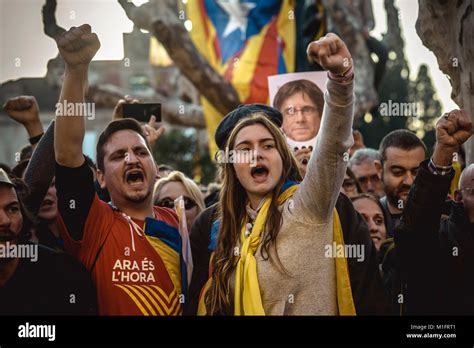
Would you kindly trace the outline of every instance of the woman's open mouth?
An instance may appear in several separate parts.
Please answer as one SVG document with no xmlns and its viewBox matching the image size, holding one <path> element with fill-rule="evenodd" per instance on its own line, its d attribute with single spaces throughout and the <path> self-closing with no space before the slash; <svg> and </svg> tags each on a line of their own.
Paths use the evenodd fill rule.
<svg viewBox="0 0 474 348">
<path fill-rule="evenodd" d="M 254 181 L 258 183 L 263 182 L 267 179 L 269 172 L 268 168 L 266 166 L 258 165 L 257 166 L 251 169 L 251 175 L 254 180 Z"/>
</svg>

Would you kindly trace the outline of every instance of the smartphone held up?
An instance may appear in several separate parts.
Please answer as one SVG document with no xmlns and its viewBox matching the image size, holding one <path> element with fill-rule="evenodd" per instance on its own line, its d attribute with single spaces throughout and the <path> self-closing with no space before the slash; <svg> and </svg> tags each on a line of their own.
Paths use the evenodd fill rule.
<svg viewBox="0 0 474 348">
<path fill-rule="evenodd" d="M 123 118 L 132 118 L 140 122 L 145 122 L 145 123 L 149 121 L 151 116 L 154 115 L 156 118 L 156 122 L 161 122 L 161 103 L 133 103 L 129 104 L 123 104 Z"/>
</svg>

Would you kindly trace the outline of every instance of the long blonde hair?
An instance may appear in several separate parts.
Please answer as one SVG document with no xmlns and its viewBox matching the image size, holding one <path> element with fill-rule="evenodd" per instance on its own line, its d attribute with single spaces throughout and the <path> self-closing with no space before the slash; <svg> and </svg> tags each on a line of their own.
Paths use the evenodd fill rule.
<svg viewBox="0 0 474 348">
<path fill-rule="evenodd" d="M 243 220 L 246 213 L 245 207 L 247 198 L 247 193 L 237 178 L 233 163 L 224 163 L 222 168 L 223 182 L 219 198 L 219 216 L 220 222 L 217 241 L 217 245 L 212 262 L 212 284 L 206 295 L 205 301 L 208 314 L 233 314 L 230 284 L 236 258 L 234 254 L 234 248 L 238 243 Z M 281 177 L 273 191 L 271 204 L 269 208 L 261 249 L 262 257 L 271 259 L 270 248 L 274 251 L 277 258 L 275 242 L 282 223 L 282 217 L 278 207 L 277 198 L 286 179 L 297 181 L 302 180 L 295 158 L 289 148 L 281 131 L 264 113 L 259 112 L 250 115 L 239 121 L 230 134 L 226 145 L 229 149 L 233 149 L 236 137 L 240 130 L 248 126 L 260 124 L 267 128 L 274 138 L 277 150 L 282 158 L 283 166 Z"/>
</svg>

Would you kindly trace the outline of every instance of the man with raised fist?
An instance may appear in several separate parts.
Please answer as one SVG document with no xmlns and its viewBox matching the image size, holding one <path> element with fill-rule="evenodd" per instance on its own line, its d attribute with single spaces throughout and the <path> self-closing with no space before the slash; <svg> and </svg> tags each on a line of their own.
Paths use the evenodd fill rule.
<svg viewBox="0 0 474 348">
<path fill-rule="evenodd" d="M 436 145 L 432 158 L 421 162 L 415 181 L 411 188 L 400 226 L 395 229 L 395 240 L 400 267 L 402 281 L 407 284 L 403 291 L 405 313 L 421 315 L 432 314 L 474 314 L 474 279 L 472 275 L 474 267 L 474 216 L 472 212 L 474 174 L 474 163 L 467 167 L 463 173 L 456 196 L 458 202 L 453 202 L 449 218 L 442 218 L 442 210 L 454 173 L 452 166 L 452 160 L 459 148 L 473 134 L 472 123 L 464 110 L 455 110 L 446 114 L 438 120 L 436 127 Z"/>
<path fill-rule="evenodd" d="M 186 283 L 181 284 L 181 279 L 186 279 L 186 274 L 180 272 L 180 241 L 177 218 L 173 210 L 153 206 L 153 189 L 157 176 L 156 167 L 145 135 L 139 123 L 131 119 L 113 120 L 100 135 L 97 146 L 97 178 L 101 187 L 110 193 L 111 201 L 108 205 L 99 199 L 94 189 L 93 175 L 85 162 L 82 150 L 85 127 L 85 115 L 63 115 L 57 111 L 55 131 L 56 183 L 60 215 L 59 222 L 66 249 L 80 260 L 91 273 L 97 287 L 99 313 L 103 315 L 176 315 L 181 313 L 186 293 Z M 87 73 L 89 64 L 100 46 L 97 35 L 91 32 L 91 27 L 86 24 L 63 33 L 57 40 L 59 51 L 65 62 L 65 74 L 59 103 L 63 105 L 71 103 L 83 103 L 87 87 Z"/>
</svg>

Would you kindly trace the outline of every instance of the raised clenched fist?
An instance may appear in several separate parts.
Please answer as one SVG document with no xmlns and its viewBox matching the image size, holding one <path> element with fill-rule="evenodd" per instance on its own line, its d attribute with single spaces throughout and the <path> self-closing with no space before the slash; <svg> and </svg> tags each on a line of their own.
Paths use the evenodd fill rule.
<svg viewBox="0 0 474 348">
<path fill-rule="evenodd" d="M 57 44 L 60 54 L 69 68 L 86 68 L 100 47 L 100 43 L 96 34 L 91 32 L 91 27 L 87 23 L 78 27 L 73 27 L 69 30 L 61 34 L 57 39 Z"/>
<path fill-rule="evenodd" d="M 40 120 L 39 115 L 39 108 L 35 97 L 31 96 L 18 96 L 20 97 L 11 98 L 7 100 L 3 107 L 4 111 L 10 116 L 10 118 L 23 125 L 27 132 L 30 138 L 38 136 L 43 133 L 43 127 Z"/>
<path fill-rule="evenodd" d="M 316 41 L 312 42 L 308 45 L 307 52 L 308 57 L 313 60 L 325 69 L 336 75 L 339 75 L 349 71 L 352 66 L 352 57 L 346 45 L 336 34 L 328 33 L 328 34 Z"/>
<path fill-rule="evenodd" d="M 451 149 L 456 149 L 465 142 L 466 142 L 473 133 L 472 124 L 467 114 L 464 110 L 454 110 L 444 115 L 437 121 L 436 128 L 436 135 L 437 145 L 440 146 Z"/>
<path fill-rule="evenodd" d="M 20 96 L 19 97 L 13 98 L 8 99 L 3 106 L 4 111 L 15 121 L 26 126 L 34 122 L 39 122 L 39 110 L 37 102 L 34 96 Z"/>
</svg>

